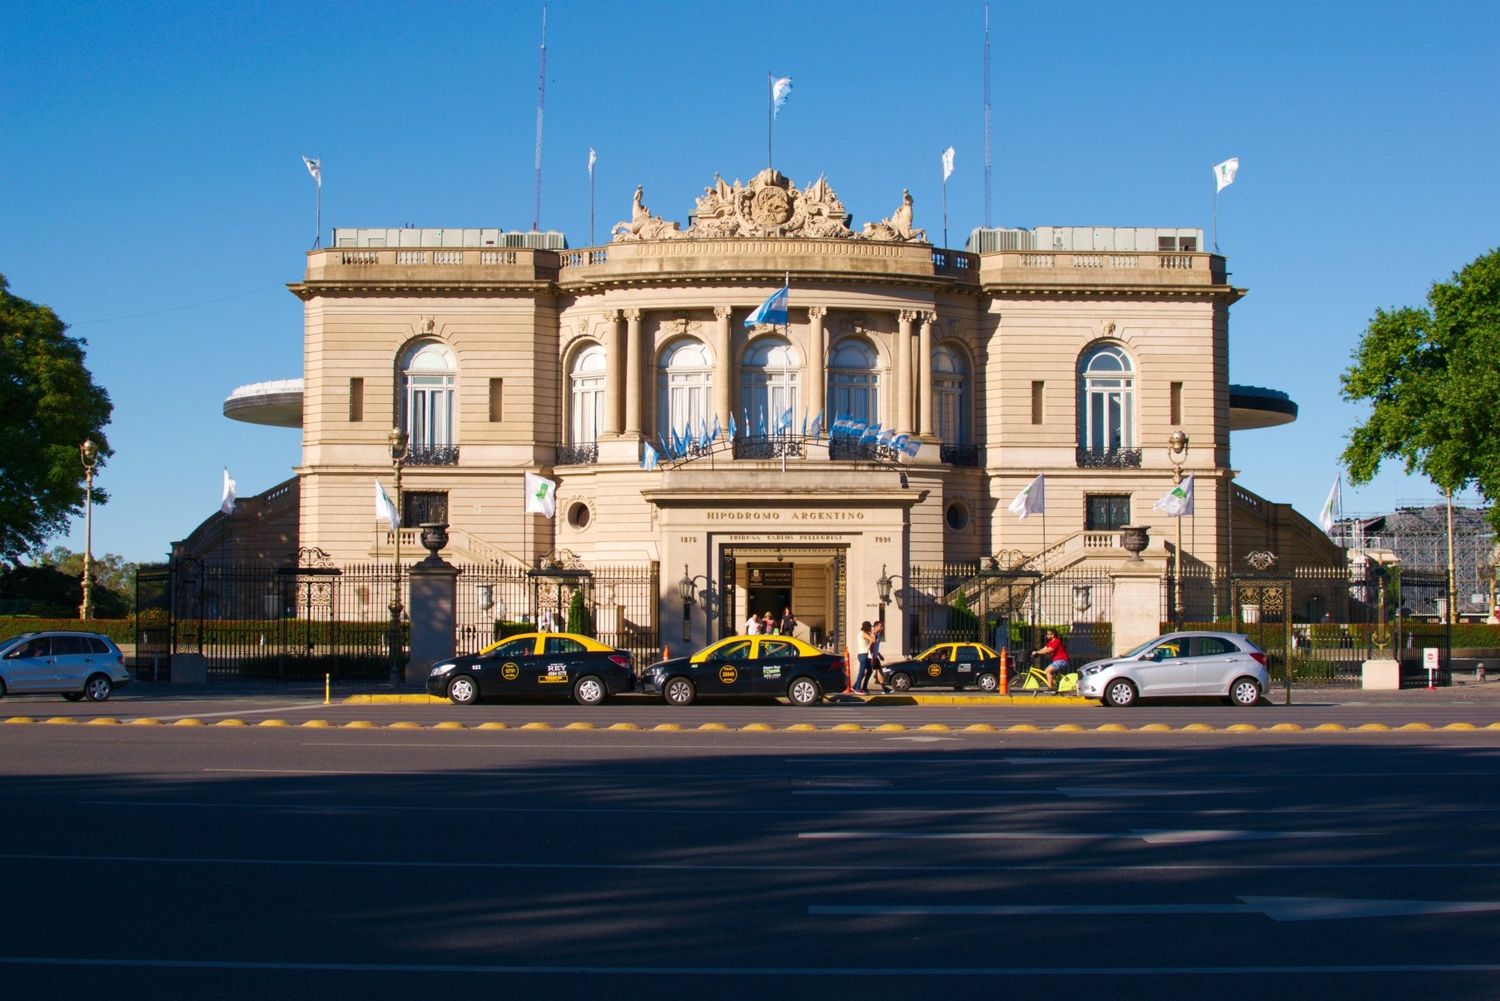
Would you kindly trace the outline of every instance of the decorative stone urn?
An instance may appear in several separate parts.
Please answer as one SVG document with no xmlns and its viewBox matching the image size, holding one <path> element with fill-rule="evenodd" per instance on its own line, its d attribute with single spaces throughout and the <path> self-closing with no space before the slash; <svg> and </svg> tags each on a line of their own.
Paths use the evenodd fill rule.
<svg viewBox="0 0 1500 1001">
<path fill-rule="evenodd" d="M 1121 528 L 1121 546 L 1131 554 L 1132 561 L 1140 561 L 1142 552 L 1149 546 L 1149 536 L 1148 529 L 1143 526 L 1126 526 Z"/>
<path fill-rule="evenodd" d="M 421 530 L 420 541 L 423 547 L 429 551 L 429 559 L 438 559 L 438 553 L 449 543 L 448 523 L 440 522 L 436 523 L 423 523 L 419 526 Z"/>
</svg>

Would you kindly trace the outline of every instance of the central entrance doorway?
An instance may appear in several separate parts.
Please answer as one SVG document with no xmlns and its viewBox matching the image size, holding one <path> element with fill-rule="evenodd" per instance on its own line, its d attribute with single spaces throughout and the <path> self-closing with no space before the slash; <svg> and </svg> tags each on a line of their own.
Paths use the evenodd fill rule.
<svg viewBox="0 0 1500 1001">
<path fill-rule="evenodd" d="M 796 636 L 817 646 L 841 649 L 844 642 L 844 622 L 847 603 L 847 545 L 802 545 L 728 544 L 719 548 L 720 609 L 717 639 L 743 632 L 749 614 L 769 615 L 779 623 L 785 609 L 790 608 L 800 624 Z"/>
</svg>

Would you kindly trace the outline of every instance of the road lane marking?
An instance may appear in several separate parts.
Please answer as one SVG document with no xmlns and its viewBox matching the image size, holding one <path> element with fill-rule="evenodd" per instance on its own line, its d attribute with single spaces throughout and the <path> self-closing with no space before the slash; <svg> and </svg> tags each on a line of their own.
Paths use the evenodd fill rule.
<svg viewBox="0 0 1500 1001">
<path fill-rule="evenodd" d="M 799 840 L 1006 840 L 1136 840 L 1151 844 L 1169 845 L 1252 841 L 1337 838 L 1365 836 L 1371 832 L 1220 830 L 1150 830 L 1123 832 L 1032 832 L 1011 831 L 913 832 L 873 830 L 799 832 L 796 836 Z"/>
<path fill-rule="evenodd" d="M 1465 914 L 1500 911 L 1500 901 L 1432 901 L 1283 897 L 1237 896 L 1238 904 L 1055 904 L 947 905 L 925 904 L 887 905 L 810 905 L 807 912 L 811 916 L 910 916 L 933 917 L 970 916 L 1085 916 L 1134 915 L 1153 916 L 1219 914 L 1259 914 L 1279 922 Z"/>
</svg>

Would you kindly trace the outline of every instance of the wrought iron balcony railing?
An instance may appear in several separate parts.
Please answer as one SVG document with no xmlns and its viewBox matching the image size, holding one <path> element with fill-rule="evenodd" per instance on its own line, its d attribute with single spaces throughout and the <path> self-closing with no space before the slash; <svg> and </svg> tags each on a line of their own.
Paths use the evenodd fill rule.
<svg viewBox="0 0 1500 1001">
<path fill-rule="evenodd" d="M 898 453 L 891 447 L 873 442 L 863 442 L 848 438 L 836 438 L 829 441 L 829 456 L 830 460 L 849 461 L 877 461 L 894 462 Z"/>
<path fill-rule="evenodd" d="M 739 459 L 776 459 L 784 456 L 802 458 L 805 453 L 803 440 L 799 436 L 785 435 L 774 435 L 736 439 L 734 443 L 734 458 Z"/>
<path fill-rule="evenodd" d="M 459 447 L 452 445 L 410 445 L 402 461 L 404 466 L 455 466 L 459 464 Z"/>
<path fill-rule="evenodd" d="M 583 442 L 566 444 L 560 443 L 556 445 L 556 461 L 558 465 L 590 465 L 598 463 L 598 442 Z"/>
<path fill-rule="evenodd" d="M 975 444 L 945 444 L 940 446 L 940 458 L 943 463 L 955 466 L 974 467 L 979 466 L 979 446 Z"/>
<path fill-rule="evenodd" d="M 1081 468 L 1106 468 L 1133 469 L 1140 468 L 1142 464 L 1142 450 L 1128 448 L 1104 450 L 1095 450 L 1079 446 L 1077 450 L 1077 466 Z"/>
</svg>

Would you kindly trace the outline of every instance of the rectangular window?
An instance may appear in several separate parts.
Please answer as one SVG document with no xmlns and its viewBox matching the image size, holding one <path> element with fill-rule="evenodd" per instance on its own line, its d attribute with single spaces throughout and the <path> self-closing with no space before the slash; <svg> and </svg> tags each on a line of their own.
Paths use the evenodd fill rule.
<svg viewBox="0 0 1500 1001">
<path fill-rule="evenodd" d="M 1183 382 L 1171 382 L 1170 387 L 1170 423 L 1175 427 L 1182 423 L 1182 398 Z"/>
<path fill-rule="evenodd" d="M 363 421 L 364 392 L 364 379 L 360 377 L 354 377 L 349 380 L 349 421 L 353 423 Z"/>
<path fill-rule="evenodd" d="M 1044 381 L 1033 381 L 1031 385 L 1031 425 L 1042 425 L 1044 421 Z"/>
<path fill-rule="evenodd" d="M 489 421 L 494 423 L 503 421 L 503 378 L 490 378 L 489 383 Z"/>
<path fill-rule="evenodd" d="M 435 522 L 449 522 L 448 511 L 448 494 L 442 491 L 404 491 L 401 500 L 402 509 L 401 514 L 402 525 L 407 528 L 415 528 L 421 524 Z"/>
<path fill-rule="evenodd" d="M 1089 531 L 1109 531 L 1116 530 L 1130 523 L 1130 495 L 1086 495 L 1086 520 L 1085 529 Z"/>
</svg>

